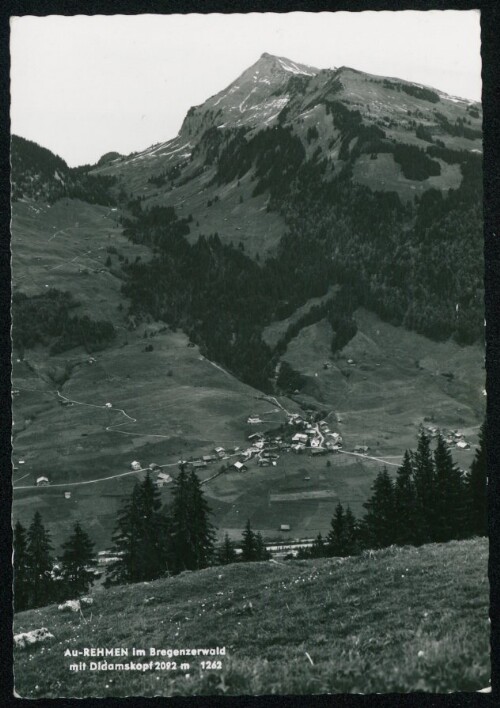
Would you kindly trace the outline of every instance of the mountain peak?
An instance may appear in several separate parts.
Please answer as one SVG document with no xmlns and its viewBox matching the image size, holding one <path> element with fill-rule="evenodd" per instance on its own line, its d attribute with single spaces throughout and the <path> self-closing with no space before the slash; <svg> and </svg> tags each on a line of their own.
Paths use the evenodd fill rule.
<svg viewBox="0 0 500 708">
<path fill-rule="evenodd" d="M 320 71 L 313 67 L 295 62 L 285 57 L 282 57 L 265 52 L 264 52 L 256 63 L 256 64 L 249 68 L 253 70 L 262 66 L 262 64 L 267 65 L 287 74 L 301 74 L 307 76 L 314 76 Z"/>
</svg>

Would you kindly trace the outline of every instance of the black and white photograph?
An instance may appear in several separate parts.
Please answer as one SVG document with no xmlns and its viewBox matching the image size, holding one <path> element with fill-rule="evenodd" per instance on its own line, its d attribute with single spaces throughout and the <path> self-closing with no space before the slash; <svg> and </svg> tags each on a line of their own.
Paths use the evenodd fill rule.
<svg viewBox="0 0 500 708">
<path fill-rule="evenodd" d="M 28 699 L 177 696 L 231 696 L 491 692 L 486 441 L 486 408 L 481 15 L 479 10 L 402 11 L 12 16 L 10 20 L 11 167 L 13 648 L 15 696 Z"/>
</svg>

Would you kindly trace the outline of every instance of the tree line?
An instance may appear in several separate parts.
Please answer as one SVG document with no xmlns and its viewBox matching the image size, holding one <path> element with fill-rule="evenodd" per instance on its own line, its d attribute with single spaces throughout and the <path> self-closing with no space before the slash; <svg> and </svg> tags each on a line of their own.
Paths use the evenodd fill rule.
<svg viewBox="0 0 500 708">
<path fill-rule="evenodd" d="M 370 498 L 364 503 L 365 516 L 358 521 L 351 510 L 338 503 L 327 536 L 318 535 L 310 549 L 301 549 L 298 557 L 352 556 L 366 549 L 377 549 L 392 545 L 419 545 L 487 535 L 487 475 L 483 427 L 480 437 L 480 444 L 468 474 L 464 477 L 454 463 L 444 439 L 439 435 L 433 452 L 428 435 L 421 432 L 415 452 L 407 450 L 393 480 L 385 468 L 375 477 Z M 142 482 L 138 480 L 118 515 L 112 541 L 111 553 L 115 560 L 106 568 L 105 586 L 148 581 L 186 571 L 193 571 L 219 564 L 262 561 L 270 558 L 261 534 L 254 532 L 248 519 L 242 534 L 239 555 L 234 543 L 226 533 L 222 543 L 216 544 L 215 528 L 210 519 L 211 512 L 196 472 L 181 465 L 173 485 L 172 502 L 162 509 L 159 490 L 148 473 Z M 28 531 L 17 521 L 14 531 L 14 607 L 19 611 L 73 598 L 87 592 L 95 580 L 94 543 L 77 522 L 70 537 L 63 545 L 58 564 L 54 565 L 51 539 L 42 522 L 40 513 L 36 512 Z"/>
<path fill-rule="evenodd" d="M 301 551 L 301 557 L 340 556 L 355 555 L 366 549 L 378 549 L 393 545 L 419 545 L 435 542 L 439 543 L 487 535 L 487 477 L 483 427 L 480 437 L 480 444 L 468 474 L 464 476 L 453 461 L 451 454 L 442 436 L 438 435 L 435 450 L 431 451 L 429 438 L 423 431 L 419 436 L 416 451 L 405 451 L 402 463 L 393 479 L 385 468 L 375 477 L 370 498 L 363 504 L 366 513 L 363 518 L 356 520 L 350 509 L 339 503 L 332 518 L 330 531 L 325 539 L 320 535 L 316 538 L 312 548 Z"/>
</svg>

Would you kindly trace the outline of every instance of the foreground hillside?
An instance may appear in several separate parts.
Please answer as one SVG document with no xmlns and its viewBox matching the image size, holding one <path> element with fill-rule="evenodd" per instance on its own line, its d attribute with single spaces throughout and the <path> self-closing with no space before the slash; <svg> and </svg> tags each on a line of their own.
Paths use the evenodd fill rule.
<svg viewBox="0 0 500 708">
<path fill-rule="evenodd" d="M 413 548 L 391 548 L 353 558 L 244 564 L 218 567 L 165 580 L 95 592 L 93 607 L 79 614 L 62 615 L 55 606 L 20 613 L 15 619 L 15 633 L 45 627 L 55 636 L 41 648 L 15 651 L 15 691 L 24 698 L 105 696 L 354 692 L 359 693 L 426 691 L 432 692 L 475 691 L 487 686 L 490 676 L 487 565 L 487 540 L 474 540 Z M 69 672 L 69 664 L 83 659 L 64 656 L 64 651 L 95 647 L 129 649 L 129 658 L 107 658 L 108 663 L 149 662 L 150 649 L 225 648 L 225 656 L 208 657 L 222 662 L 222 669 L 201 669 L 202 656 L 183 658 L 176 662 L 189 662 L 189 668 L 136 671 L 91 671 L 89 658 L 86 670 Z M 132 657 L 132 648 L 146 649 L 146 659 Z M 165 656 L 160 661 L 176 661 Z"/>
</svg>

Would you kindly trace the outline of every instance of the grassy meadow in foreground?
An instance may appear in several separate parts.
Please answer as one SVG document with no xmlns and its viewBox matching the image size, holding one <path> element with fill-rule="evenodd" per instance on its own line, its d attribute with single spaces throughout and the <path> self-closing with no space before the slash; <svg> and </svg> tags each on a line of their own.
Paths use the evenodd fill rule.
<svg viewBox="0 0 500 708">
<path fill-rule="evenodd" d="M 148 583 L 121 587 L 95 593 L 93 606 L 78 614 L 61 614 L 55 606 L 19 613 L 15 619 L 15 633 L 46 626 L 55 638 L 45 645 L 15 652 L 15 691 L 25 698 L 60 697 L 238 694 L 276 694 L 475 691 L 487 686 L 490 677 L 487 562 L 487 542 L 484 538 L 416 548 L 390 548 L 353 558 L 240 564 L 222 566 Z M 201 670 L 202 656 L 179 659 L 190 663 L 190 669 L 173 671 L 69 672 L 69 663 L 80 660 L 63 656 L 65 650 L 89 647 L 128 647 L 129 658 L 107 658 L 107 662 L 150 661 L 131 656 L 131 648 L 190 648 L 226 646 L 225 657 L 208 657 L 222 660 L 222 670 Z"/>
</svg>

